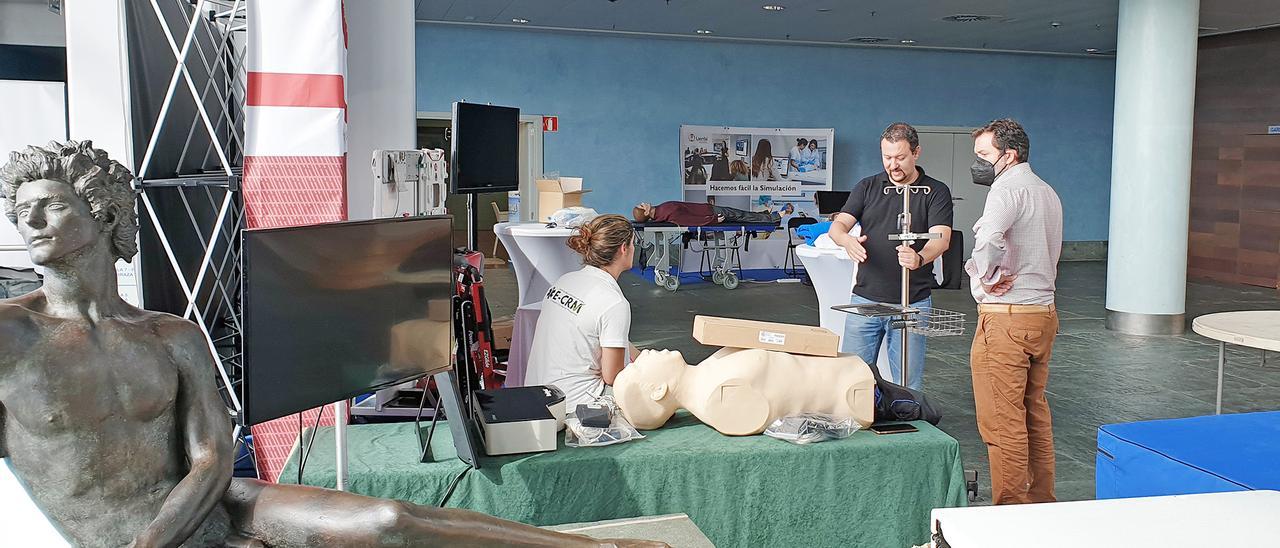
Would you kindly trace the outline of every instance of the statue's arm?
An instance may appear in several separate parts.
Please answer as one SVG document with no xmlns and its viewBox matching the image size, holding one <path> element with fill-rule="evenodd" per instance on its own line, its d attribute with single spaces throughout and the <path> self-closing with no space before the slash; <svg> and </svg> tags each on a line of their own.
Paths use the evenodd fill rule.
<svg viewBox="0 0 1280 548">
<path fill-rule="evenodd" d="M 187 539 L 202 523 L 224 494 L 231 480 L 234 458 L 229 415 L 218 393 L 214 380 L 215 364 L 201 333 L 189 322 L 175 320 L 159 330 L 178 368 L 179 388 L 175 404 L 180 440 L 185 450 L 190 470 L 169 494 L 155 519 L 135 540 L 135 546 L 177 546 Z"/>
</svg>

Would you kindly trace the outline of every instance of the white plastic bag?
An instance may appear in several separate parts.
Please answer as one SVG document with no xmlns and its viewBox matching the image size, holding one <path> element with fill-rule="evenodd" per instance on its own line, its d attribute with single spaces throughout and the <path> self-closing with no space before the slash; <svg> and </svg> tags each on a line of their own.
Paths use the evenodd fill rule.
<svg viewBox="0 0 1280 548">
<path fill-rule="evenodd" d="M 560 228 L 577 228 L 599 215 L 594 209 L 590 208 L 576 206 L 558 210 L 550 215 L 550 221 Z"/>
<path fill-rule="evenodd" d="M 572 412 L 565 418 L 565 447 L 600 447 L 644 438 L 621 413 L 616 404 L 610 396 L 603 396 L 597 399 L 597 403 L 608 405 L 611 409 L 612 418 L 609 427 L 605 428 L 584 426 Z"/>
<path fill-rule="evenodd" d="M 849 417 L 844 417 L 822 414 L 801 414 L 781 418 L 775 421 L 764 431 L 765 435 L 800 445 L 822 442 L 831 439 L 840 439 L 847 438 L 860 429 L 861 425 Z"/>
</svg>

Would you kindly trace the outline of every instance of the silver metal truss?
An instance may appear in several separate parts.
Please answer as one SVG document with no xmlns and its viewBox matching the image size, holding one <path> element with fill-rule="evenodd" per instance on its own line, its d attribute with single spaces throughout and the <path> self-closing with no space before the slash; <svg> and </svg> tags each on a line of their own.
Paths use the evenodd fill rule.
<svg viewBox="0 0 1280 548">
<path fill-rule="evenodd" d="M 245 223 L 245 208 L 239 191 L 243 160 L 244 126 L 243 117 L 246 95 L 245 43 L 241 32 L 246 28 L 245 0 L 198 0 L 193 3 L 189 0 L 149 0 L 150 7 L 175 59 L 168 87 L 134 180 L 142 205 L 187 300 L 183 317 L 198 325 L 216 362 L 223 398 L 235 420 L 237 441 L 243 441 L 241 387 L 243 377 L 242 344 L 243 331 L 239 297 L 242 274 L 239 235 Z M 187 130 L 177 166 L 163 173 L 179 172 L 189 159 L 202 157 L 199 166 L 217 166 L 199 173 L 167 178 L 148 178 L 159 169 L 153 165 L 162 134 L 180 122 L 168 120 L 172 104 L 182 100 L 191 100 L 198 114 Z M 201 245 L 202 255 L 194 281 L 184 272 L 170 236 L 194 229 Z M 152 198 L 160 192 L 178 195 L 190 223 L 162 222 Z M 214 224 L 203 229 L 199 221 L 213 212 Z M 191 73 L 202 70 L 207 79 L 200 87 Z M 195 150 L 202 144 L 207 136 L 208 144 L 205 150 Z M 202 44 L 216 44 L 216 48 L 208 49 Z M 194 139 L 200 129 L 206 136 Z"/>
</svg>

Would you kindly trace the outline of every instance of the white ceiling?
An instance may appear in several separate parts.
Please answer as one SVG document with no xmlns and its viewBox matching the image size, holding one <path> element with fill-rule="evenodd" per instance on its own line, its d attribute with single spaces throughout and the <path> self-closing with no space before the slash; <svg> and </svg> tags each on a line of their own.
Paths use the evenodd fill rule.
<svg viewBox="0 0 1280 548">
<path fill-rule="evenodd" d="M 654 34 L 698 37 L 697 29 L 709 29 L 713 34 L 700 37 L 849 44 L 853 38 L 885 38 L 881 45 L 903 46 L 901 40 L 915 40 L 911 47 L 927 47 L 1083 54 L 1091 48 L 1107 54 L 1115 50 L 1118 0 L 416 0 L 418 21 Z M 1201 34 L 1217 34 L 1280 24 L 1280 0 L 1201 0 Z M 945 16 L 968 14 L 992 16 L 989 21 L 964 23 L 944 21 Z M 785 10 L 775 12 L 762 9 L 765 4 L 785 5 Z M 529 20 L 527 24 L 512 23 L 516 18 Z"/>
</svg>

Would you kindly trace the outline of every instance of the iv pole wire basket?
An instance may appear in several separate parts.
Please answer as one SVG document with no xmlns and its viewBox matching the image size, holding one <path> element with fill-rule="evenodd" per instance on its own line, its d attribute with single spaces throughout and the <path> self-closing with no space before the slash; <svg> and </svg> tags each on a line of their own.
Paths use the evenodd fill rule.
<svg viewBox="0 0 1280 548">
<path fill-rule="evenodd" d="M 928 337 L 958 336 L 964 334 L 964 326 L 965 314 L 938 308 L 928 307 L 921 307 L 915 319 L 917 324 L 909 328 L 911 332 Z"/>
</svg>

